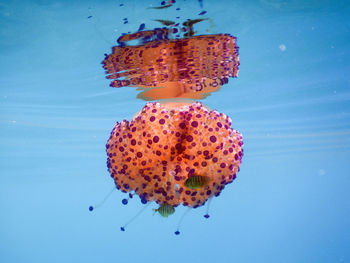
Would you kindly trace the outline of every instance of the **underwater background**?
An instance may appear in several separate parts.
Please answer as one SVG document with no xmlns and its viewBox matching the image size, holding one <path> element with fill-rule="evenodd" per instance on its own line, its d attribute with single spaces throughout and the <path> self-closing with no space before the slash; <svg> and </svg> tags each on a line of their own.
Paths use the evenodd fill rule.
<svg viewBox="0 0 350 263">
<path fill-rule="evenodd" d="M 350 262 L 350 39 L 350 1 L 302 0 L 215 1 L 177 0 L 173 7 L 153 10 L 147 7 L 160 6 L 160 1 L 47 1 L 43 0 L 31 1 L 7 0 L 0 3 L 0 262 L 191 262 Z M 201 102 L 231 117 L 233 127 L 243 134 L 245 156 L 236 180 L 211 202 L 209 219 L 203 218 L 205 207 L 191 210 L 183 220 L 179 237 L 174 235 L 177 224 L 186 207 L 179 207 L 169 219 L 152 214 L 153 203 L 122 233 L 119 228 L 142 209 L 143 205 L 138 198 L 131 199 L 126 207 L 120 202 L 126 195 L 116 190 L 102 206 L 91 214 L 88 207 L 101 201 L 115 185 L 107 170 L 105 144 L 116 121 L 129 120 L 146 102 L 138 99 L 136 88 L 126 87 L 119 89 L 109 87 L 101 62 L 122 33 L 135 32 L 143 22 L 148 30 L 160 26 L 154 19 L 183 21 L 203 17 L 212 19 L 194 26 L 199 34 L 229 33 L 237 37 L 241 64 L 238 76 Z"/>
</svg>

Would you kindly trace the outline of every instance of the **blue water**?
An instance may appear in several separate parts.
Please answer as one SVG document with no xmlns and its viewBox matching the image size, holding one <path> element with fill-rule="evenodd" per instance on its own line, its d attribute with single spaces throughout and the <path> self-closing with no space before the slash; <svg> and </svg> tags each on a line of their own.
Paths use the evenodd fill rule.
<svg viewBox="0 0 350 263">
<path fill-rule="evenodd" d="M 0 262 L 214 262 L 306 262 L 350 262 L 350 73 L 350 1 L 315 0 L 203 1 L 203 9 L 196 0 L 178 0 L 175 7 L 163 10 L 147 9 L 150 5 L 159 6 L 161 1 L 30 1 L 8 0 L 0 3 Z M 232 126 L 243 134 L 245 154 L 238 178 L 211 202 L 210 219 L 204 219 L 205 207 L 194 209 L 184 218 L 179 237 L 173 234 L 179 219 L 186 209 L 178 208 L 175 214 L 167 219 L 154 215 L 152 209 L 157 205 L 151 204 L 123 233 L 118 229 L 144 206 L 135 198 L 126 206 L 121 205 L 122 193 L 115 191 L 102 207 L 90 214 L 88 205 L 98 203 L 115 185 L 107 172 L 105 144 L 116 121 L 131 118 L 146 102 L 136 99 L 137 91 L 133 88 L 114 89 L 109 87 L 100 63 L 122 33 L 135 32 L 143 22 L 147 30 L 160 25 L 152 19 L 198 18 L 202 10 L 206 10 L 213 23 L 204 22 L 195 27 L 201 33 L 229 33 L 238 37 L 241 65 L 238 79 L 233 79 L 219 91 L 202 102 L 211 107 L 232 117 Z M 122 19 L 128 17 L 128 23 L 124 25 Z"/>
</svg>

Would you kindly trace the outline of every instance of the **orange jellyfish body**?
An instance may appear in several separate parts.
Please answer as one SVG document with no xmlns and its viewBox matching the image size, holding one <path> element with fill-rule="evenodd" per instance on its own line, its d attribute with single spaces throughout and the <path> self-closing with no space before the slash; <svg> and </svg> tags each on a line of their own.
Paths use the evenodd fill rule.
<svg viewBox="0 0 350 263">
<path fill-rule="evenodd" d="M 174 207 L 180 204 L 191 207 L 197 207 L 203 205 L 211 196 L 218 196 L 224 187 L 235 179 L 243 156 L 242 137 L 239 132 L 231 128 L 231 119 L 224 114 L 215 111 L 211 111 L 204 107 L 200 102 L 191 104 L 175 105 L 168 104 L 162 105 L 158 103 L 147 103 L 141 111 L 132 118 L 131 122 L 124 119 L 121 123 L 117 123 L 112 131 L 106 146 L 108 156 L 107 165 L 110 173 L 113 178 L 118 189 L 124 192 L 134 191 L 143 201 L 154 201 L 160 204 L 168 204 Z M 196 189 L 186 186 L 186 180 L 192 176 L 204 176 L 209 179 L 206 184 Z"/>
</svg>

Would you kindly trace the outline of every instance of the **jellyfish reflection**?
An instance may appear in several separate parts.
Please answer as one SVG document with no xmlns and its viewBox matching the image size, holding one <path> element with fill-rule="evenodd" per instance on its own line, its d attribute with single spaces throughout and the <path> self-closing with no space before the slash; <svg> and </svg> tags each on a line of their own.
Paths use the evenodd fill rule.
<svg viewBox="0 0 350 263">
<path fill-rule="evenodd" d="M 230 35 L 226 34 L 195 36 L 179 39 L 167 39 L 170 28 L 142 31 L 136 33 L 123 36 L 117 42 L 124 43 L 131 40 L 140 39 L 153 39 L 155 36 L 158 40 L 149 41 L 142 45 L 132 46 L 115 46 L 112 50 L 112 54 L 106 56 L 103 62 L 102 62 L 107 74 L 107 78 L 113 79 L 110 86 L 114 87 L 133 86 L 143 88 L 145 91 L 139 96 L 145 99 L 151 100 L 169 98 L 192 98 L 199 99 L 202 95 L 219 89 L 221 85 L 227 83 L 229 77 L 237 77 L 239 64 L 238 49 L 236 42 L 236 38 Z"/>
</svg>

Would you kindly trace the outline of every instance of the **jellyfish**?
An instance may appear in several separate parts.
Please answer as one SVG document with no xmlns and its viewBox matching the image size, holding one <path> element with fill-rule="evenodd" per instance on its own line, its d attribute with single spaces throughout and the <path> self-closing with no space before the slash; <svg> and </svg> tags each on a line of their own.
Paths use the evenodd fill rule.
<svg viewBox="0 0 350 263">
<path fill-rule="evenodd" d="M 115 183 L 116 188 L 132 197 L 135 193 L 144 204 L 154 202 L 160 206 L 154 211 L 164 217 L 172 215 L 179 204 L 193 209 L 202 206 L 215 196 L 219 196 L 224 187 L 233 182 L 240 169 L 243 155 L 243 147 L 242 135 L 231 127 L 231 119 L 225 114 L 209 108 L 200 102 L 187 99 L 202 99 L 228 82 L 228 78 L 238 76 L 239 59 L 236 38 L 228 34 L 204 35 L 194 36 L 193 25 L 205 19 L 186 20 L 179 29 L 179 24 L 172 24 L 167 27 L 141 31 L 122 35 L 117 41 L 119 45 L 112 48 L 112 53 L 106 56 L 102 63 L 108 78 L 113 81 L 109 85 L 116 88 L 125 87 L 137 87 L 142 91 L 137 97 L 146 100 L 157 100 L 157 102 L 148 102 L 130 121 L 124 120 L 115 124 L 106 145 L 108 170 Z M 123 199 L 123 204 L 127 204 L 129 199 Z M 182 37 L 176 38 L 181 31 Z M 136 45 L 129 44 L 136 41 Z M 121 230 L 126 230 L 124 225 Z M 174 234 L 179 234 L 178 229 Z M 205 217 L 209 217 L 208 212 Z"/>
<path fill-rule="evenodd" d="M 154 201 L 161 206 L 165 204 L 175 207 L 181 204 L 185 206 L 196 208 L 203 205 L 209 198 L 219 195 L 226 185 L 230 183 L 235 179 L 240 166 L 243 154 L 241 133 L 231 128 L 231 119 L 227 116 L 214 110 L 210 110 L 199 102 L 191 104 L 172 103 L 162 104 L 155 102 L 148 102 L 140 112 L 135 115 L 131 121 L 123 120 L 121 123 L 117 122 L 106 145 L 108 158 L 107 165 L 111 176 L 114 180 L 117 189 L 123 192 L 135 192 L 140 198 L 149 202 Z"/>
</svg>

